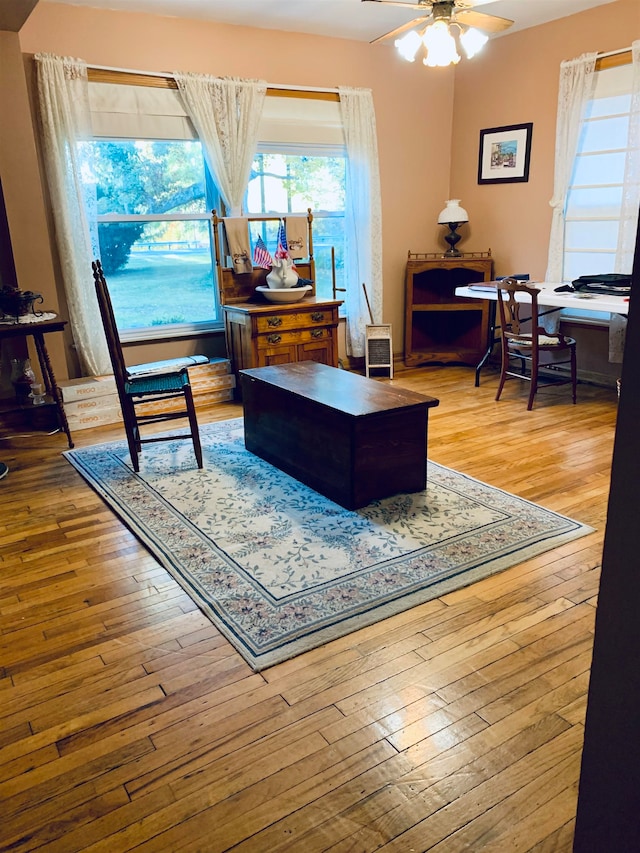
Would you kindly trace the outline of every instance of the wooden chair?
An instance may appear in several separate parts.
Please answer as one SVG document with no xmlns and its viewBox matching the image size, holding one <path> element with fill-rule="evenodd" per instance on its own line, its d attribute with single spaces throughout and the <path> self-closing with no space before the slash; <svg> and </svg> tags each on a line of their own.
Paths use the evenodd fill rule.
<svg viewBox="0 0 640 853">
<path fill-rule="evenodd" d="M 499 400 L 507 378 L 523 379 L 531 382 L 527 410 L 531 410 L 539 384 L 541 368 L 552 372 L 562 365 L 570 364 L 570 377 L 554 378 L 557 384 L 572 383 L 572 403 L 576 403 L 577 370 L 576 363 L 576 341 L 559 333 L 548 333 L 540 324 L 538 301 L 539 290 L 529 284 L 508 278 L 498 283 L 497 288 L 500 323 L 500 335 L 502 363 L 498 389 L 495 400 Z M 520 372 L 511 369 L 514 358 L 520 362 Z M 556 358 L 558 352 L 569 356 L 561 360 Z M 530 367 L 528 375 L 525 368 L 528 363 Z M 523 318 L 521 312 L 529 315 Z"/>
<path fill-rule="evenodd" d="M 134 471 L 139 471 L 139 454 L 143 443 L 172 440 L 177 437 L 192 440 L 198 468 L 203 468 L 202 451 L 196 414 L 187 367 L 208 362 L 207 357 L 199 355 L 126 367 L 109 293 L 100 260 L 94 260 L 92 265 L 97 297 L 121 407 L 129 450 Z M 178 435 L 153 435 L 141 438 L 140 425 L 174 420 L 188 418 L 191 431 Z M 138 414 L 135 409 L 138 404 L 170 400 L 183 397 L 185 406 L 177 411 L 168 411 L 152 414 Z"/>
</svg>

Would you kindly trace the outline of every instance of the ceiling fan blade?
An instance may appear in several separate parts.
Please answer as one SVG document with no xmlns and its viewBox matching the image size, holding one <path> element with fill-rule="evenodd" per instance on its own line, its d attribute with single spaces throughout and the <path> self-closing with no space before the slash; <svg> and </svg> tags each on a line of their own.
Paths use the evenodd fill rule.
<svg viewBox="0 0 640 853">
<path fill-rule="evenodd" d="M 385 5 L 390 5 L 410 9 L 415 9 L 420 11 L 425 10 L 430 10 L 435 0 L 425 0 L 425 2 L 419 3 L 402 2 L 401 0 L 361 0 L 361 2 L 373 2 Z"/>
<path fill-rule="evenodd" d="M 501 32 L 512 26 L 514 22 L 508 19 L 490 15 L 468 9 L 460 9 L 454 14 L 453 20 L 466 26 L 473 27 L 486 32 L 493 33 Z"/>
<path fill-rule="evenodd" d="M 383 35 L 378 37 L 370 42 L 371 44 L 375 44 L 384 40 L 391 38 L 417 26 L 430 19 L 431 15 L 426 15 L 414 19 L 411 21 Z"/>
</svg>

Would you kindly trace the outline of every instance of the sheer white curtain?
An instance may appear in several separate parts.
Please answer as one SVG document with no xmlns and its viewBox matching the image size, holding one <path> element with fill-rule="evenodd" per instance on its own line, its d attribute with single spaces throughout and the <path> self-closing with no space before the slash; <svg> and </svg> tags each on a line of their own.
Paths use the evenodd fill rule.
<svg viewBox="0 0 640 853">
<path fill-rule="evenodd" d="M 632 82 L 631 105 L 629 121 L 628 148 L 626 157 L 620 225 L 614 271 L 627 274 L 632 272 L 640 205 L 640 41 L 635 41 L 632 45 Z"/>
<path fill-rule="evenodd" d="M 345 262 L 347 337 L 347 354 L 358 358 L 365 355 L 365 327 L 370 321 L 362 286 L 366 285 L 374 321 L 380 324 L 382 317 L 382 224 L 379 168 L 375 116 L 371 90 L 339 87 L 340 105 L 347 152 L 347 207 L 345 211 Z"/>
<path fill-rule="evenodd" d="M 38 53 L 36 61 L 39 104 L 42 127 L 43 153 L 55 227 L 56 238 L 68 307 L 70 324 L 82 370 L 84 375 L 100 375 L 110 373 L 112 369 L 102 327 L 92 278 L 91 263 L 93 256 L 90 233 L 80 175 L 79 142 L 92 136 L 88 99 L 87 68 L 81 60 Z"/>
<path fill-rule="evenodd" d="M 554 190 L 550 204 L 553 209 L 549 247 L 548 262 L 545 280 L 552 282 L 562 281 L 564 245 L 564 215 L 568 191 L 586 106 L 593 96 L 595 84 L 595 65 L 597 53 L 582 54 L 579 58 L 561 63 L 556 132 Z"/>
<path fill-rule="evenodd" d="M 217 78 L 205 75 L 175 72 L 174 77 L 188 113 L 203 144 L 208 164 L 226 206 L 228 216 L 238 216 L 242 214 L 242 203 L 249 180 L 251 167 L 257 148 L 259 125 L 266 93 L 266 82 L 257 80 L 244 80 L 236 78 Z"/>
</svg>

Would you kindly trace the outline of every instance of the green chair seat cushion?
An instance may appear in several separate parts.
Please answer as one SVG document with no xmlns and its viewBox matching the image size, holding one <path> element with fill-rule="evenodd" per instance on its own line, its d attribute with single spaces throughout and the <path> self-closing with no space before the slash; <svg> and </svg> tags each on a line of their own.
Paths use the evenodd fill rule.
<svg viewBox="0 0 640 853">
<path fill-rule="evenodd" d="M 186 369 L 180 373 L 170 374 L 162 374 L 155 376 L 148 375 L 144 377 L 137 378 L 133 377 L 125 382 L 125 390 L 128 395 L 143 395 L 157 393 L 167 393 L 172 392 L 181 393 L 184 387 L 190 383 Z"/>
</svg>

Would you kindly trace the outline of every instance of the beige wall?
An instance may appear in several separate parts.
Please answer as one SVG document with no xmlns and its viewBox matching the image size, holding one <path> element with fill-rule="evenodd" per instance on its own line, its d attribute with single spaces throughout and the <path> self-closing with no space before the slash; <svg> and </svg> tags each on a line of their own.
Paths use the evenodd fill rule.
<svg viewBox="0 0 640 853">
<path fill-rule="evenodd" d="M 543 279 L 546 271 L 551 210 L 549 203 L 553 193 L 553 172 L 559 72 L 560 63 L 589 51 L 606 52 L 630 47 L 633 40 L 640 38 L 640 0 L 619 0 L 614 3 L 544 25 L 493 40 L 482 55 L 467 63 L 461 62 L 456 70 L 453 126 L 451 190 L 462 202 L 470 217 L 469 239 L 458 245 L 462 249 L 492 249 L 495 259 L 496 274 L 530 273 L 533 278 Z M 529 182 L 498 185 L 477 184 L 479 134 L 481 129 L 517 124 L 533 122 L 531 165 Z"/>
<path fill-rule="evenodd" d="M 640 3 L 636 0 L 619 0 L 614 4 L 491 41 L 483 55 L 452 69 L 430 69 L 401 61 L 389 46 L 184 20 L 50 4 L 38 5 L 18 35 L 28 74 L 31 55 L 39 51 L 80 57 L 90 64 L 147 71 L 193 71 L 225 76 L 261 77 L 269 83 L 331 88 L 341 85 L 371 88 L 376 109 L 383 207 L 384 321 L 393 323 L 394 351 L 402 351 L 404 322 L 404 267 L 408 251 L 435 251 L 445 246 L 436 218 L 446 198 L 459 196 L 470 215 L 470 224 L 462 227 L 462 250 L 493 250 L 497 274 L 522 271 L 542 279 L 545 270 L 552 188 L 557 89 L 560 62 L 589 50 L 606 51 L 627 47 L 640 35 Z M 16 133 L 2 132 L 16 150 L 3 153 L 0 164 L 5 182 L 3 163 L 13 158 L 28 166 L 29 185 L 19 200 L 9 187 L 8 203 L 12 239 L 18 241 L 18 255 L 31 240 L 34 257 L 19 263 L 20 286 L 43 291 L 50 307 L 61 304 L 53 283 L 54 267 L 48 235 L 43 232 L 42 192 L 37 184 L 30 139 L 25 140 L 26 95 L 22 82 L 14 80 L 8 85 L 3 61 L 0 90 L 9 85 L 19 110 L 11 113 Z M 479 130 L 483 128 L 533 121 L 533 148 L 529 183 L 497 186 L 476 184 Z M 134 357 L 155 357 L 156 353 L 148 347 Z M 61 374 L 74 366 L 69 359 L 57 367 Z M 167 354 L 175 354 L 183 344 L 174 344 Z M 15 75 L 15 45 L 14 56 L 10 76 Z"/>
<path fill-rule="evenodd" d="M 31 116 L 19 39 L 17 33 L 0 31 L 0 114 L 3 118 L 0 124 L 0 171 L 17 278 L 22 289 L 48 293 L 47 308 L 58 312 L 59 303 L 56 294 L 51 259 L 51 249 Z M 53 360 L 62 365 L 66 364 L 62 335 L 53 335 L 49 347 Z M 6 351 L 0 384 L 6 384 L 9 369 Z M 5 346 L 19 354 L 21 346 Z"/>
</svg>

